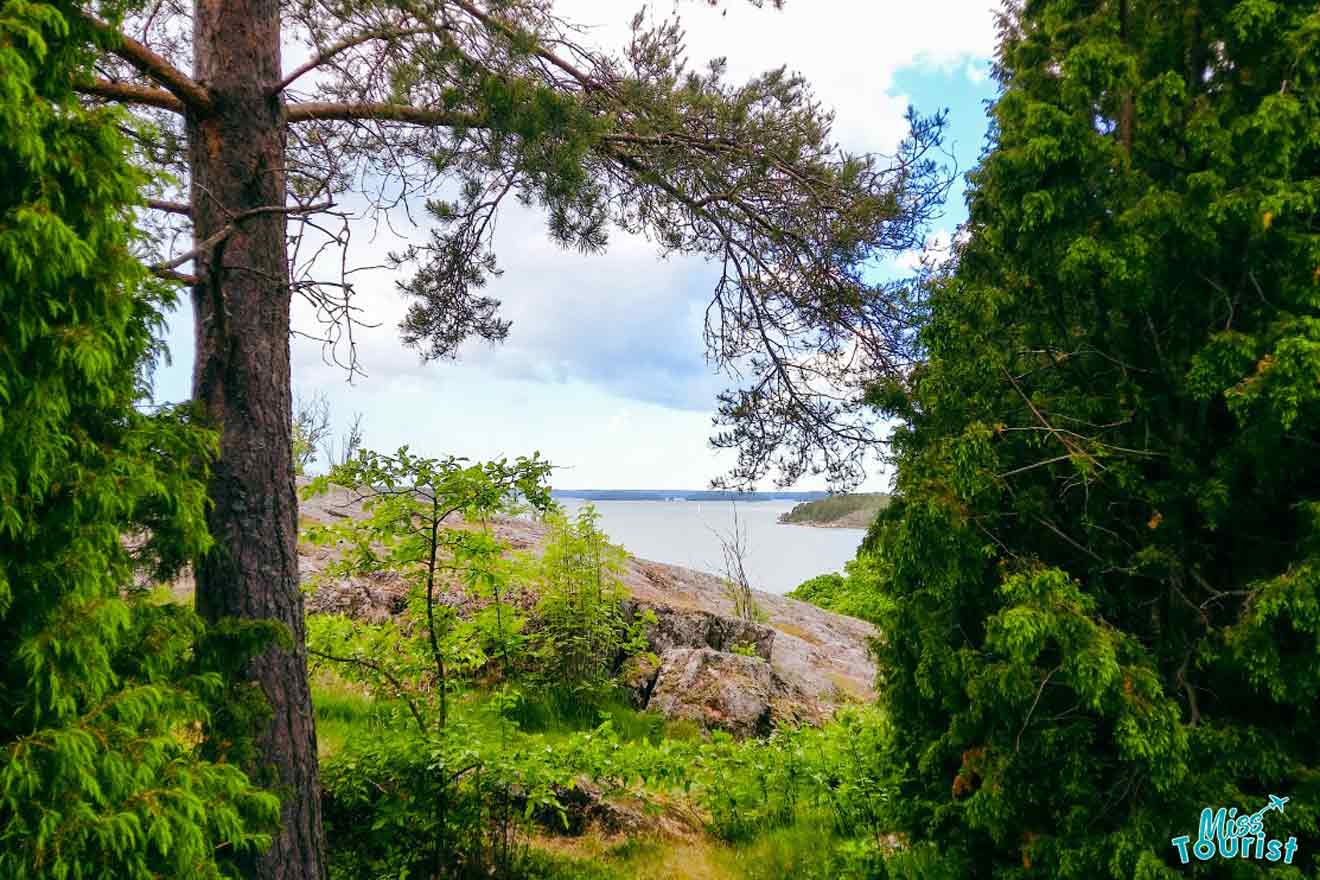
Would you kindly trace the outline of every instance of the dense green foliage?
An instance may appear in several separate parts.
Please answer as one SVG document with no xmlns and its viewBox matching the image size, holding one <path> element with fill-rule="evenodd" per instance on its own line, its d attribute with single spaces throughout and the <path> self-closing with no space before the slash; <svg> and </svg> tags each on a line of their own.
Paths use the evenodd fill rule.
<svg viewBox="0 0 1320 880">
<path fill-rule="evenodd" d="M 1320 847 L 1320 227 L 1320 11 L 1298 0 L 1182 4 L 1033 0 L 1005 15 L 991 147 L 970 180 L 970 222 L 953 269 L 930 286 L 922 365 L 905 385 L 879 389 L 873 399 L 907 424 L 897 435 L 897 498 L 876 529 L 882 628 L 880 692 L 895 729 L 896 814 L 914 849 L 955 877 L 1315 876 Z M 1192 834 L 1204 805 L 1255 811 L 1273 792 L 1293 799 L 1265 824 L 1269 837 L 1298 837 L 1298 856 L 1292 866 L 1252 860 L 1178 863 L 1171 837 Z"/>
<path fill-rule="evenodd" d="M 314 543 L 336 547 L 340 556 L 325 569 L 324 576 L 394 575 L 405 579 L 407 607 L 402 619 L 373 624 L 335 615 L 313 616 L 308 624 L 308 649 L 315 661 L 332 663 L 336 674 L 361 685 L 391 712 L 376 711 L 368 733 L 348 738 L 344 751 L 324 767 L 323 815 L 331 848 L 331 877 L 409 876 L 450 877 L 516 876 L 525 854 L 518 832 L 528 805 L 556 808 L 550 785 L 561 780 L 541 771 L 544 765 L 505 748 L 508 723 L 497 717 L 492 725 L 475 728 L 468 718 L 451 719 L 451 701 L 463 682 L 498 658 L 507 673 L 523 642 L 523 622 L 507 601 L 516 584 L 506 546 L 490 531 L 490 518 L 527 506 L 544 511 L 550 503 L 545 481 L 550 466 L 537 458 L 474 464 L 458 458 L 433 459 L 413 454 L 405 446 L 391 456 L 365 450 L 310 483 L 304 495 L 325 494 L 335 485 L 362 508 L 363 515 L 308 528 L 304 535 Z M 456 606 L 460 598 L 492 601 L 478 613 L 463 617 Z"/>
<path fill-rule="evenodd" d="M 871 553 L 863 551 L 856 558 L 845 564 L 845 573 L 830 572 L 807 580 L 785 595 L 791 598 L 810 603 L 837 613 L 855 617 L 875 623 L 879 622 L 884 606 L 875 588 L 875 584 L 885 576 L 886 569 L 881 559 Z"/>
<path fill-rule="evenodd" d="M 795 524 L 829 525 L 865 528 L 874 520 L 876 514 L 888 504 L 890 497 L 882 493 L 852 493 L 832 495 L 818 500 L 799 503 L 781 517 L 780 522 Z"/>
<path fill-rule="evenodd" d="M 620 547 L 610 544 L 598 525 L 600 515 L 588 504 L 573 522 L 560 514 L 549 517 L 550 530 L 537 573 L 537 625 L 535 638 L 538 667 L 547 686 L 569 690 L 577 702 L 591 707 L 615 688 L 611 675 L 619 658 L 645 649 L 642 622 L 629 620 L 623 604 L 626 594 L 620 576 L 626 555 Z"/>
<path fill-rule="evenodd" d="M 152 286 L 130 252 L 131 208 L 142 180 L 126 163 L 116 113 L 82 109 L 71 92 L 72 77 L 90 69 L 90 34 L 80 31 L 74 5 L 3 2 L 0 8 L 0 384 L 0 876 L 7 878 L 144 878 L 230 874 L 232 856 L 266 845 L 279 805 L 273 796 L 254 790 L 212 734 L 214 706 L 229 695 L 221 670 L 235 662 L 229 639 L 204 633 L 195 614 L 169 602 L 149 602 L 135 575 L 165 575 L 207 545 L 200 474 L 214 452 L 214 435 L 190 425 L 185 412 L 166 409 L 147 416 L 134 407 L 143 394 L 141 367 L 154 353 L 166 296 Z"/>
<path fill-rule="evenodd" d="M 621 797 L 658 811 L 673 796 L 691 805 L 682 814 L 724 849 L 747 848 L 760 876 L 860 878 L 879 870 L 888 839 L 888 785 L 873 759 L 887 747 L 886 726 L 878 712 L 856 711 L 824 729 L 781 729 L 764 741 L 738 742 L 719 732 L 708 737 L 619 703 L 614 676 L 622 660 L 645 645 L 620 579 L 623 551 L 607 542 L 590 507 L 573 521 L 552 510 L 543 555 L 516 554 L 501 538 L 496 518 L 530 505 L 544 508 L 546 466 L 537 459 L 480 464 L 415 457 L 405 449 L 390 457 L 367 452 L 312 483 L 307 493 L 334 492 L 331 502 L 363 503 L 362 514 L 306 528 L 305 535 L 338 554 L 324 570 L 331 577 L 400 574 L 408 591 L 407 608 L 393 619 L 375 624 L 336 615 L 311 616 L 308 647 L 318 669 L 317 711 L 323 732 L 332 732 L 333 750 L 323 762 L 324 806 L 332 876 L 579 877 L 587 865 L 545 857 L 529 845 L 534 833 L 581 834 L 595 799 Z M 627 876 L 622 866 L 593 867 L 601 877 Z M 503 638 L 491 631 L 495 620 L 503 620 Z"/>
<path fill-rule="evenodd" d="M 369 625 L 341 617 L 324 617 L 309 628 L 308 644 L 314 657 L 345 664 L 371 684 L 406 700 L 421 732 L 445 727 L 452 672 L 467 673 L 482 669 L 496 655 L 509 667 L 511 648 L 520 641 L 523 622 L 508 604 L 509 594 L 517 586 L 507 548 L 490 530 L 490 519 L 526 507 L 543 512 L 549 508 L 548 463 L 536 457 L 471 464 L 457 457 L 434 459 L 416 455 L 404 446 L 391 456 L 367 450 L 312 481 L 304 490 L 305 498 L 327 493 L 336 485 L 362 506 L 364 515 L 308 528 L 303 535 L 314 544 L 337 546 L 340 557 L 324 569 L 323 577 L 390 574 L 406 579 L 409 622 Z M 451 600 L 459 596 L 493 600 L 482 614 L 463 619 Z M 434 707 L 434 721 L 426 715 Z"/>
<path fill-rule="evenodd" d="M 574 786 L 574 763 L 551 749 L 532 750 L 518 733 L 520 725 L 545 726 L 552 716 L 597 725 L 616 688 L 610 676 L 621 657 L 640 648 L 639 624 L 626 618 L 619 572 L 624 553 L 605 539 L 590 508 L 572 522 L 549 508 L 548 464 L 538 458 L 471 464 L 459 458 L 429 459 L 402 449 L 390 456 L 364 451 L 307 486 L 307 496 L 337 491 L 339 500 L 362 504 L 362 515 L 306 528 L 305 537 L 338 553 L 322 576 L 397 576 L 407 587 L 407 607 L 398 618 L 374 624 L 337 615 L 314 615 L 309 622 L 309 653 L 320 664 L 331 663 L 335 676 L 364 688 L 374 704 L 361 730 L 349 730 L 339 752 L 324 764 L 325 819 L 332 852 L 333 877 L 421 875 L 438 877 L 528 876 L 527 826 L 535 816 L 553 822 L 568 821 L 558 797 Z M 542 558 L 515 554 L 493 529 L 495 517 L 527 510 L 548 514 L 549 534 Z M 535 627 L 528 633 L 528 606 L 534 607 Z"/>
<path fill-rule="evenodd" d="M 648 717 L 624 710 L 598 724 L 540 734 L 508 720 L 507 691 L 457 703 L 443 738 L 421 738 L 377 704 L 357 709 L 358 728 L 324 765 L 326 822 L 331 844 L 332 878 L 395 876 L 405 871 L 457 876 L 630 878 L 628 853 L 592 864 L 546 860 L 527 844 L 529 831 L 573 836 L 584 832 L 583 786 L 602 798 L 620 798 L 659 813 L 676 796 L 688 804 L 679 814 L 709 835 L 709 845 L 725 852 L 731 868 L 720 876 L 837 880 L 883 876 L 882 854 L 888 849 L 889 782 L 878 775 L 874 758 L 889 741 L 882 717 L 873 710 L 849 711 L 827 728 L 782 729 L 765 739 L 739 742 L 720 732 L 709 737 L 629 736 L 624 732 Z M 631 857 L 644 865 L 649 855 L 642 850 Z"/>
</svg>

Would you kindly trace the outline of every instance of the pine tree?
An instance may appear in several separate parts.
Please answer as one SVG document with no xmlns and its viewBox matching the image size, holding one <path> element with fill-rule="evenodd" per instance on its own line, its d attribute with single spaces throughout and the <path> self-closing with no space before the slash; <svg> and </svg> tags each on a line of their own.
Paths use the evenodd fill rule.
<svg viewBox="0 0 1320 880">
<path fill-rule="evenodd" d="M 118 113 L 81 108 L 72 90 L 73 76 L 91 69 L 90 35 L 66 6 L 7 0 L 0 2 L 0 281 L 0 875 L 6 878 L 103 878 L 210 877 L 234 872 L 234 857 L 268 845 L 279 802 L 254 788 L 208 736 L 215 721 L 208 707 L 228 691 L 217 665 L 243 660 L 220 639 L 206 639 L 194 613 L 169 602 L 149 602 L 134 588 L 135 571 L 163 575 L 206 547 L 204 465 L 215 456 L 215 436 L 192 425 L 184 411 L 140 412 L 143 362 L 155 353 L 166 298 L 130 253 L 132 210 L 142 180 L 126 162 Z"/>
<path fill-rule="evenodd" d="M 941 863 L 952 877 L 1314 876 L 1320 854 L 1320 298 L 1320 12 L 1306 0 L 1165 3 L 1136 0 L 1032 0 L 1005 13 L 990 144 L 970 183 L 970 219 L 952 268 L 930 283 L 921 340 L 926 360 L 905 382 L 878 387 L 871 399 L 906 423 L 896 436 L 898 501 L 879 520 L 868 543 L 881 558 L 881 694 L 895 725 L 893 768 L 901 781 L 892 803 L 912 849 L 893 866 Z M 1293 800 L 1266 822 L 1267 836 L 1300 841 L 1292 866 L 1253 860 L 1180 863 L 1171 838 L 1196 833 L 1200 809 L 1220 805 L 1252 813 L 1277 793 Z"/>
</svg>

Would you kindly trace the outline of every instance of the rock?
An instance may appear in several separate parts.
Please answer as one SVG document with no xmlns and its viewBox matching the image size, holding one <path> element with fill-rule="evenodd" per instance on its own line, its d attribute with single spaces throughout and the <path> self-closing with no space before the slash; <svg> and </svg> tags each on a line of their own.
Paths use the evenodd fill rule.
<svg viewBox="0 0 1320 880">
<path fill-rule="evenodd" d="M 751 647 L 759 658 L 771 661 L 777 632 L 772 628 L 763 624 L 724 616 L 712 615 L 711 629 L 712 637 L 707 643 L 717 650 L 731 652 L 737 647 Z"/>
<path fill-rule="evenodd" d="M 557 811 L 537 810 L 535 817 L 540 823 L 549 829 L 572 836 L 578 836 L 583 834 L 596 812 L 601 801 L 601 788 L 585 778 L 579 778 L 570 786 L 556 786 L 555 795 L 563 811 L 562 815 Z"/>
<path fill-rule="evenodd" d="M 627 658 L 624 662 L 616 676 L 618 683 L 629 695 L 634 708 L 644 709 L 649 702 L 660 668 L 659 657 L 653 653 L 647 652 Z"/>
<path fill-rule="evenodd" d="M 774 677 L 769 663 L 762 658 L 725 653 L 708 648 L 674 648 L 661 656 L 661 668 L 646 708 L 672 718 L 692 720 L 709 729 L 719 729 L 741 737 L 767 734 L 771 727 L 771 701 L 774 696 Z"/>
<path fill-rule="evenodd" d="M 569 784 L 554 787 L 554 794 L 563 811 L 543 808 L 533 809 L 531 816 L 547 833 L 577 838 L 591 830 L 606 838 L 621 837 L 628 838 L 640 835 L 668 838 L 689 838 L 701 833 L 700 821 L 695 817 L 664 809 L 664 798 L 649 795 L 644 799 L 620 790 L 607 790 L 582 775 Z M 526 795 L 520 786 L 512 786 L 509 793 L 512 805 L 516 810 L 526 809 Z"/>
<path fill-rule="evenodd" d="M 633 803 L 619 799 L 612 800 L 601 799 L 594 806 L 591 816 L 592 824 L 605 834 L 633 837 L 646 833 L 676 836 L 662 817 L 647 815 L 644 802 Z"/>
<path fill-rule="evenodd" d="M 782 723 L 793 725 L 809 724 L 818 726 L 825 723 L 833 712 L 834 703 L 826 703 L 806 693 L 799 687 L 783 677 L 774 668 L 772 695 L 770 702 L 770 718 L 773 725 L 778 725 Z"/>
<path fill-rule="evenodd" d="M 306 608 L 308 613 L 320 613 L 341 614 L 373 624 L 383 623 L 404 610 L 407 603 L 407 587 L 398 576 L 382 573 L 345 578 L 323 579 L 308 598 Z"/>
<path fill-rule="evenodd" d="M 754 600 L 768 618 L 766 625 L 776 631 L 771 659 L 775 672 L 828 712 L 843 702 L 874 699 L 875 666 L 867 648 L 877 632 L 871 624 L 792 599 L 757 591 Z M 722 578 L 711 574 L 637 558 L 629 558 L 623 579 L 638 606 L 708 612 L 717 617 L 734 620 L 733 608 L 724 591 Z"/>
<path fill-rule="evenodd" d="M 657 621 L 647 628 L 646 635 L 649 648 L 659 655 L 677 648 L 711 648 L 717 651 L 730 652 L 737 646 L 750 646 L 757 656 L 767 661 L 771 659 L 776 631 L 768 626 L 721 615 L 699 609 L 682 608 L 664 604 L 631 601 L 625 604 L 625 615 L 651 610 Z"/>
</svg>

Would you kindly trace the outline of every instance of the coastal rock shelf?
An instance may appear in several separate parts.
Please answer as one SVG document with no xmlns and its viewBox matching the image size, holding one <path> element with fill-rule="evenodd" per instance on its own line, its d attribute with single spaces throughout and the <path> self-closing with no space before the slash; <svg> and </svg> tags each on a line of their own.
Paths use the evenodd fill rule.
<svg viewBox="0 0 1320 880">
<path fill-rule="evenodd" d="M 629 556 L 622 577 L 635 610 L 650 609 L 657 619 L 646 635 L 657 662 L 638 657 L 621 675 L 632 686 L 638 706 L 742 734 L 755 733 L 780 719 L 819 722 L 845 702 L 872 699 L 873 665 L 868 655 L 868 642 L 878 634 L 870 624 L 782 596 L 757 591 L 754 595 L 765 622 L 739 620 L 719 578 L 699 571 Z M 340 613 L 378 622 L 402 610 L 406 588 L 399 577 L 385 575 L 325 580 L 308 596 L 309 613 Z M 491 524 L 496 537 L 516 549 L 538 551 L 546 538 L 546 527 L 531 519 L 506 518 Z M 302 504 L 304 523 L 360 514 L 346 492 L 335 491 Z M 305 582 L 317 576 L 333 556 L 332 550 L 299 544 L 300 568 Z M 440 600 L 450 604 L 478 605 L 454 586 Z M 533 605 L 536 597 L 525 594 L 520 604 Z"/>
</svg>

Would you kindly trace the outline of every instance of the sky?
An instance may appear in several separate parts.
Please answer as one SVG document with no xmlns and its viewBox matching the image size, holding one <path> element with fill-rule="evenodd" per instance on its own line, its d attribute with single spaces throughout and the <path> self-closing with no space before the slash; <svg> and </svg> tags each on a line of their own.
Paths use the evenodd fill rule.
<svg viewBox="0 0 1320 880">
<path fill-rule="evenodd" d="M 407 304 L 394 290 L 395 274 L 383 269 L 355 275 L 363 319 L 380 325 L 359 335 L 359 360 L 366 374 L 349 381 L 344 369 L 325 362 L 320 343 L 295 336 L 292 354 L 294 391 L 304 398 L 324 393 L 338 431 L 360 412 L 367 447 L 388 451 L 408 443 L 416 452 L 483 459 L 539 452 L 558 467 L 552 481 L 557 488 L 702 488 L 733 465 L 733 455 L 709 447 L 716 394 L 730 384 L 706 362 L 701 333 L 702 316 L 719 273 L 695 257 L 660 259 L 652 242 L 613 230 L 607 252 L 589 256 L 559 249 L 545 234 L 544 219 L 533 209 L 510 203 L 501 214 L 494 247 L 505 273 L 486 288 L 514 324 L 504 344 L 467 343 L 456 361 L 425 364 L 399 341 L 397 326 Z M 994 46 L 993 0 L 788 0 L 781 11 L 743 1 L 662 0 L 650 8 L 655 16 L 680 15 L 687 30 L 690 67 L 723 55 L 732 82 L 784 65 L 804 75 L 821 101 L 836 110 L 835 139 L 848 152 L 891 152 L 905 131 L 903 116 L 909 104 L 922 113 L 949 110 L 947 144 L 961 173 L 971 168 L 980 152 L 986 128 L 985 102 L 995 94 L 988 67 Z M 587 28 L 585 41 L 607 49 L 622 48 L 636 4 L 613 0 L 557 0 L 556 11 Z M 191 309 L 185 301 L 169 318 L 167 341 L 173 362 L 157 370 L 154 395 L 159 402 L 188 397 L 193 355 Z M 358 265 L 373 265 L 401 243 L 384 232 L 375 239 L 357 232 L 349 255 Z M 930 232 L 932 242 L 945 241 L 966 214 L 959 186 Z M 863 490 L 886 489 L 889 475 L 873 467 Z M 295 307 L 294 326 L 314 330 L 308 310 Z M 428 233 L 424 217 L 404 232 L 418 241 Z M 825 489 L 822 480 L 803 479 L 794 489 Z"/>
</svg>

